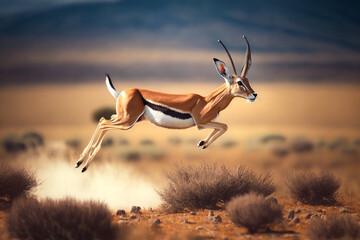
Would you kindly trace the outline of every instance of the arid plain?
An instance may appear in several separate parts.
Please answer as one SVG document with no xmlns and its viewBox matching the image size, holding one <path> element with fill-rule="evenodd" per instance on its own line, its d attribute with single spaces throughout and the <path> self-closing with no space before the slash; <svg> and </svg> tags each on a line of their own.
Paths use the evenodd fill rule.
<svg viewBox="0 0 360 240">
<path fill-rule="evenodd" d="M 272 195 L 279 199 L 286 215 L 287 210 L 301 208 L 304 212 L 318 209 L 293 202 L 284 182 L 291 172 L 297 170 L 310 169 L 318 172 L 324 170 L 330 171 L 343 182 L 337 199 L 359 220 L 360 178 L 360 85 L 347 83 L 263 83 L 251 82 L 253 88 L 259 95 L 257 100 L 250 104 L 239 98 L 234 99 L 228 108 L 221 112 L 218 121 L 228 124 L 228 131 L 210 147 L 205 150 L 196 147 L 197 142 L 206 137 L 210 130 L 198 130 L 194 127 L 186 130 L 173 130 L 156 127 L 147 122 L 140 122 L 128 131 L 112 131 L 106 136 L 113 143 L 103 147 L 87 171 L 83 173 L 74 167 L 75 162 L 91 137 L 97 125 L 92 119 L 94 111 L 103 107 L 115 107 L 115 101 L 106 88 L 105 83 L 101 81 L 93 84 L 68 84 L 9 86 L 0 88 L 0 138 L 4 138 L 10 134 L 19 135 L 29 131 L 35 131 L 44 136 L 45 145 L 35 151 L 29 151 L 15 155 L 10 155 L 1 150 L 2 159 L 14 165 L 22 165 L 34 171 L 41 183 L 35 193 L 39 198 L 51 197 L 56 198 L 70 196 L 80 199 L 98 199 L 107 203 L 114 212 L 118 209 L 129 210 L 131 206 L 138 205 L 146 209 L 153 208 L 156 212 L 146 211 L 140 219 L 145 221 L 159 215 L 163 224 L 163 232 L 173 232 L 172 224 L 179 224 L 178 231 L 195 231 L 208 211 L 200 211 L 193 221 L 200 222 L 188 227 L 181 222 L 185 215 L 162 215 L 160 207 L 161 201 L 156 191 L 167 183 L 163 170 L 169 169 L 178 161 L 186 165 L 204 162 L 215 162 L 231 167 L 242 164 L 258 173 L 270 172 L 278 190 Z M 216 89 L 223 82 L 199 83 L 183 82 L 133 82 L 113 79 L 113 83 L 118 90 L 130 88 L 141 88 L 172 93 L 197 93 L 205 95 Z M 205 227 L 215 232 L 216 237 L 226 236 L 231 239 L 241 236 L 246 237 L 244 229 L 235 227 L 225 215 L 221 213 L 224 222 L 213 229 L 212 223 Z M 275 229 L 293 230 L 299 233 L 298 237 L 305 237 L 306 222 L 302 221 L 298 226 L 283 223 Z M 298 141 L 310 143 L 312 147 L 304 151 L 298 151 L 292 147 Z M 337 212 L 340 206 L 326 207 L 328 212 Z M 69 145 L 72 140 L 81 144 L 74 147 Z M 296 237 L 290 233 L 289 238 Z"/>
</svg>

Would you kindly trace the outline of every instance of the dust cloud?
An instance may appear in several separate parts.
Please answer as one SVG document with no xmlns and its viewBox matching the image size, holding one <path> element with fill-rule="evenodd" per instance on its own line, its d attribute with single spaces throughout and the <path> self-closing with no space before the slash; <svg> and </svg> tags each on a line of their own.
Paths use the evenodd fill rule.
<svg viewBox="0 0 360 240">
<path fill-rule="evenodd" d="M 93 163 L 85 173 L 81 173 L 81 169 L 75 169 L 73 160 L 68 160 L 68 151 L 59 143 L 44 150 L 33 156 L 27 155 L 27 159 L 21 158 L 16 159 L 13 163 L 24 166 L 25 168 L 35 172 L 35 174 L 40 183 L 35 192 L 36 196 L 41 199 L 48 198 L 56 199 L 66 197 L 72 197 L 81 200 L 98 200 L 107 203 L 112 210 L 123 209 L 128 210 L 134 205 L 144 208 L 155 208 L 160 205 L 160 199 L 156 191 L 156 186 L 147 177 L 133 171 L 124 165 L 107 162 Z"/>
</svg>

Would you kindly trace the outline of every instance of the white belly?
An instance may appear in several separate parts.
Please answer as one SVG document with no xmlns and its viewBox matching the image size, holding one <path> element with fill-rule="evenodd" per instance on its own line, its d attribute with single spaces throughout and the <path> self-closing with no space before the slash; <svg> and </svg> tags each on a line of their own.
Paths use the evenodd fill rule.
<svg viewBox="0 0 360 240">
<path fill-rule="evenodd" d="M 145 106 L 145 110 L 144 115 L 147 120 L 156 125 L 167 128 L 177 129 L 181 129 L 188 128 L 194 126 L 195 126 L 195 122 L 193 118 L 183 119 L 181 119 L 164 114 L 163 112 L 154 110 L 148 106 Z"/>
</svg>

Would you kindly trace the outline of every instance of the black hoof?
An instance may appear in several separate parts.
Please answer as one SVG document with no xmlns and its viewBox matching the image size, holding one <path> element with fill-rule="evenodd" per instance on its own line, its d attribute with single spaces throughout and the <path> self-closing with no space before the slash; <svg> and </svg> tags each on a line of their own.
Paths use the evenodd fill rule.
<svg viewBox="0 0 360 240">
<path fill-rule="evenodd" d="M 85 166 L 82 170 L 82 173 L 86 171 L 87 169 Z"/>
<path fill-rule="evenodd" d="M 77 168 L 83 163 L 81 162 L 77 162 L 75 166 L 75 168 Z"/>
<path fill-rule="evenodd" d="M 206 149 L 207 147 L 208 146 L 203 146 L 202 149 Z"/>
<path fill-rule="evenodd" d="M 204 142 L 203 140 L 199 142 L 197 146 L 199 147 L 204 145 L 205 144 L 205 140 Z"/>
</svg>

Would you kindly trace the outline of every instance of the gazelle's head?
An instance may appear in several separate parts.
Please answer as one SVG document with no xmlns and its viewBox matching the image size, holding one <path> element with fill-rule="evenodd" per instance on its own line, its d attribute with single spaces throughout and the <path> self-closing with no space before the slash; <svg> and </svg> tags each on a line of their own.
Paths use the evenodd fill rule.
<svg viewBox="0 0 360 240">
<path fill-rule="evenodd" d="M 257 94 L 251 87 L 248 80 L 246 76 L 251 65 L 251 52 L 249 44 L 247 38 L 243 36 L 247 45 L 247 49 L 246 51 L 244 64 L 240 75 L 241 76 L 237 75 L 236 69 L 230 54 L 223 43 L 219 40 L 222 45 L 227 53 L 229 57 L 234 71 L 234 75 L 230 74 L 230 73 L 228 68 L 224 62 L 218 59 L 214 58 L 213 60 L 216 68 L 219 74 L 223 77 L 230 88 L 230 93 L 235 97 L 240 97 L 244 98 L 249 102 L 255 101 Z"/>
</svg>

